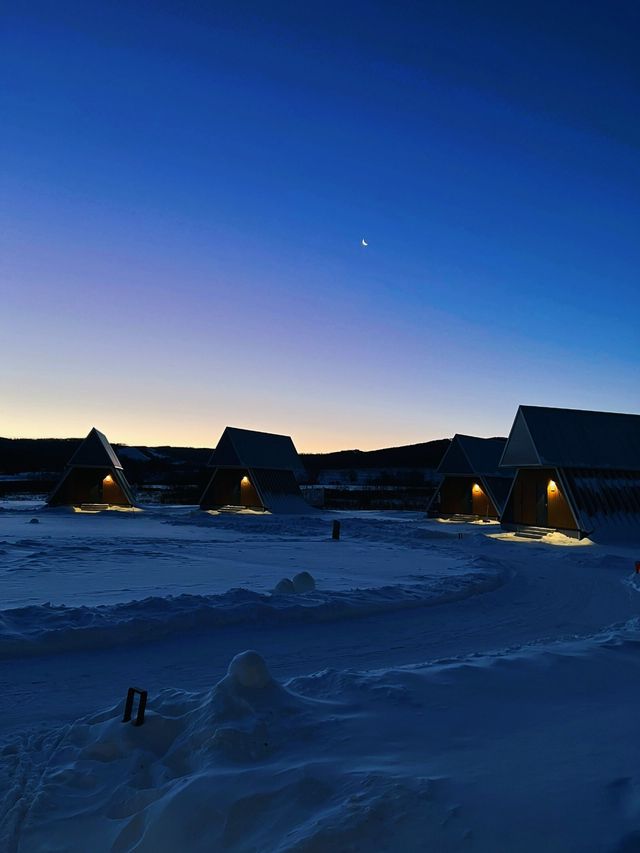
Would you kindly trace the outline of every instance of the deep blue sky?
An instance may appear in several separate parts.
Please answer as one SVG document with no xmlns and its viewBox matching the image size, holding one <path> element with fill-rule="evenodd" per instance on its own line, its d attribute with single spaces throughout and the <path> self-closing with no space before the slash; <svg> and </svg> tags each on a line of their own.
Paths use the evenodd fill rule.
<svg viewBox="0 0 640 853">
<path fill-rule="evenodd" d="M 2 79 L 1 196 L 0 435 L 82 435 L 95 423 L 115 442 L 213 444 L 226 423 L 290 433 L 301 450 L 371 447 L 425 440 L 453 433 L 506 434 L 518 403 L 639 411 L 640 407 L 640 57 L 640 6 L 635 3 L 228 3 L 31 3 L 5 14 L 0 57 Z"/>
</svg>

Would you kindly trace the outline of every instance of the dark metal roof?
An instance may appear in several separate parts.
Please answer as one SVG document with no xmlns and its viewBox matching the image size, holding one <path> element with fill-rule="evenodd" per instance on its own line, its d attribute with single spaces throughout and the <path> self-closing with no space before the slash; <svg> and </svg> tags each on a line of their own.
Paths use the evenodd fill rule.
<svg viewBox="0 0 640 853">
<path fill-rule="evenodd" d="M 135 506 L 136 501 L 131 486 L 127 480 L 123 470 L 114 469 L 113 476 L 131 506 Z"/>
<path fill-rule="evenodd" d="M 500 464 L 506 467 L 548 466 L 612 470 L 640 471 L 640 415 L 530 406 L 519 406 Z"/>
<path fill-rule="evenodd" d="M 304 469 L 291 438 L 286 436 L 230 427 L 226 427 L 221 438 L 208 463 L 210 467 L 217 467 L 298 471 Z"/>
<path fill-rule="evenodd" d="M 617 527 L 626 527 L 633 524 L 640 531 L 640 472 L 578 468 L 564 469 L 562 473 L 568 487 L 568 497 L 582 530 L 587 533 L 598 532 L 607 529 L 614 532 Z"/>
<path fill-rule="evenodd" d="M 77 449 L 69 461 L 67 467 L 106 467 L 118 469 L 122 469 L 122 466 L 117 456 L 108 441 L 105 435 L 99 431 L 94 427 Z"/>
<path fill-rule="evenodd" d="M 513 475 L 509 474 L 508 476 L 494 476 L 480 475 L 481 482 L 485 490 L 489 495 L 499 515 L 501 515 L 503 511 L 511 489 Z"/>
<path fill-rule="evenodd" d="M 503 476 L 507 473 L 499 468 L 499 463 L 506 444 L 506 439 L 500 438 L 482 438 L 460 434 L 456 434 L 444 455 L 438 468 L 438 472 L 444 475 L 484 475 Z"/>
<path fill-rule="evenodd" d="M 261 470 L 251 470 L 252 481 L 260 496 L 266 509 L 273 513 L 292 514 L 310 513 L 314 511 L 305 500 L 301 492 L 293 472 L 282 470 Z"/>
</svg>

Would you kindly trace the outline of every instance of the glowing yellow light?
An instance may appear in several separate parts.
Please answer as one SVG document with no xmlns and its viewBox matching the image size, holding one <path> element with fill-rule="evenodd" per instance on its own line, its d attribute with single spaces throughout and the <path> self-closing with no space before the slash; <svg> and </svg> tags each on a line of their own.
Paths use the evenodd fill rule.
<svg viewBox="0 0 640 853">
<path fill-rule="evenodd" d="M 554 480 L 550 480 L 548 484 L 548 489 L 549 493 L 555 493 L 557 490 L 557 486 Z"/>
<path fill-rule="evenodd" d="M 103 480 L 104 485 L 105 484 L 109 484 L 113 483 L 113 479 L 111 475 L 109 473 L 108 476 L 107 474 Z"/>
<path fill-rule="evenodd" d="M 249 480 L 249 479 L 246 475 L 242 477 L 241 482 L 244 485 L 248 485 L 250 481 Z"/>
<path fill-rule="evenodd" d="M 482 490 L 480 486 L 476 483 L 474 483 L 472 487 L 472 490 L 474 494 L 481 494 Z"/>
</svg>

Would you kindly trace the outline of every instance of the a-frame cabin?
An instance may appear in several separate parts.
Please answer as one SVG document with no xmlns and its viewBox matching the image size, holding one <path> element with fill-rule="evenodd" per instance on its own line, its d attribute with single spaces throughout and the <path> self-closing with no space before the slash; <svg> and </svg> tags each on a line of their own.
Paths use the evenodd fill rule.
<svg viewBox="0 0 640 853">
<path fill-rule="evenodd" d="M 230 510 L 251 509 L 279 513 L 298 513 L 309 512 L 310 508 L 304 499 L 298 485 L 297 475 L 304 470 L 291 437 L 231 427 L 226 427 L 208 463 L 213 470 L 200 502 L 200 509 L 225 509 Z"/>
<path fill-rule="evenodd" d="M 502 516 L 502 526 L 508 530 L 531 532 L 558 531 L 579 539 L 597 533 L 615 537 L 635 528 L 640 535 L 640 415 L 531 406 L 519 406 L 501 461 L 501 466 L 516 473 Z"/>
<path fill-rule="evenodd" d="M 131 507 L 135 503 L 131 487 L 127 481 L 120 461 L 104 434 L 93 427 L 70 459 L 58 483 L 50 495 L 47 502 L 49 506 L 71 506 L 94 505 L 125 507 Z"/>
<path fill-rule="evenodd" d="M 513 476 L 510 472 L 499 469 L 499 464 L 506 442 L 504 438 L 484 438 L 455 434 L 437 469 L 443 478 L 430 503 L 427 512 L 429 516 L 470 521 L 479 519 L 498 520 L 507 497 Z"/>
</svg>

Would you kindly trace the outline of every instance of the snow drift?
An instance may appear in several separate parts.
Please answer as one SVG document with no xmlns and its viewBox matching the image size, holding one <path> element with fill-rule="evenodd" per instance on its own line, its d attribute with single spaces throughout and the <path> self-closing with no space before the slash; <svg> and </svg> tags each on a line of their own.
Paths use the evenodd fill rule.
<svg viewBox="0 0 640 853">
<path fill-rule="evenodd" d="M 13 739 L 3 750 L 4 799 L 0 807 L 2 848 L 18 853 L 43 849 L 82 853 L 88 849 L 164 853 L 180 849 L 319 853 L 326 850 L 377 851 L 490 851 L 501 850 L 602 853 L 635 851 L 640 814 L 635 723 L 640 668 L 638 620 L 591 639 L 531 646 L 437 664 L 366 673 L 328 670 L 281 684 L 271 677 L 266 662 L 253 650 L 232 659 L 226 676 L 204 695 L 168 689 L 151 698 L 147 719 L 142 728 L 122 723 L 120 706 L 44 735 Z"/>
<path fill-rule="evenodd" d="M 220 595 L 200 596 L 187 594 L 173 597 L 153 597 L 121 604 L 77 607 L 47 604 L 0 611 L 0 659 L 104 648 L 136 642 L 149 642 L 183 632 L 250 623 L 295 624 L 301 622 L 324 622 L 404 609 L 433 606 L 496 590 L 508 577 L 504 569 L 486 564 L 479 557 L 476 567 L 470 566 L 468 572 L 432 578 L 428 582 L 404 586 L 389 586 L 354 590 L 346 592 L 311 589 L 311 582 L 304 577 L 298 581 L 301 588 L 309 588 L 310 592 L 279 592 L 270 595 L 239 588 Z"/>
</svg>

